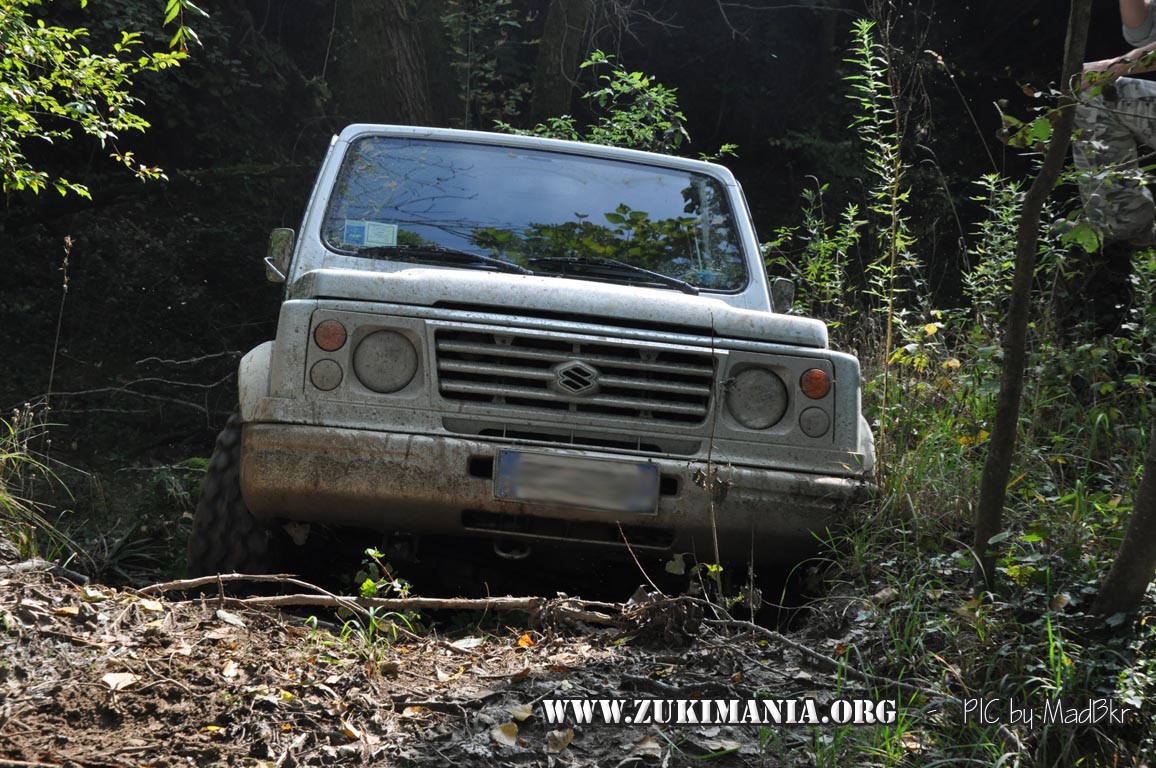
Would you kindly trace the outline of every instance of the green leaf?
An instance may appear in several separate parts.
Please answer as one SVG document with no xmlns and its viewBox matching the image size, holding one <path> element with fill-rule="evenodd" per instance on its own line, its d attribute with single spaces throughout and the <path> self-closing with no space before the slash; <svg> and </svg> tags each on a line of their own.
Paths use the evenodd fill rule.
<svg viewBox="0 0 1156 768">
<path fill-rule="evenodd" d="M 991 545 L 997 544 L 1002 542 L 1009 538 L 1013 534 L 1009 531 L 1005 531 L 995 535 L 988 539 L 988 544 Z"/>
<path fill-rule="evenodd" d="M 378 592 L 378 586 L 376 582 L 371 579 L 367 578 L 361 584 L 359 588 L 359 593 L 361 597 L 369 598 L 377 596 Z"/>
</svg>

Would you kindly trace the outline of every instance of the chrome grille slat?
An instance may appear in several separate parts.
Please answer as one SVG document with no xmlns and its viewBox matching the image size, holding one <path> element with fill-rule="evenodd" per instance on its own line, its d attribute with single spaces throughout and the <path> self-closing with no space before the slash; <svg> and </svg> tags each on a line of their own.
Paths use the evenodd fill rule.
<svg viewBox="0 0 1156 768">
<path fill-rule="evenodd" d="M 592 340 L 570 335 L 541 335 L 515 331 L 438 329 L 434 345 L 439 393 L 448 401 L 476 404 L 490 413 L 506 411 L 523 415 L 538 409 L 546 419 L 555 419 L 564 412 L 643 423 L 702 424 L 709 413 L 713 391 L 715 364 L 711 352 L 657 344 Z"/>
<path fill-rule="evenodd" d="M 447 371 L 497 375 L 528 379 L 536 381 L 552 381 L 556 376 L 550 369 L 536 369 L 514 366 L 451 360 L 444 360 L 439 363 L 439 370 Z M 709 384 L 699 385 L 649 381 L 642 381 L 621 376 L 602 375 L 599 379 L 603 386 L 704 396 L 709 396 L 711 389 Z"/>
<path fill-rule="evenodd" d="M 582 398 L 553 398 L 558 402 L 564 402 L 576 405 L 588 403 L 596 405 L 692 415 L 705 415 L 705 410 L 694 406 L 684 406 L 636 398 L 618 397 L 596 395 Z M 492 395 L 499 397 L 525 398 L 539 396 L 541 391 L 533 388 L 481 383 L 442 382 L 442 391 Z"/>
<path fill-rule="evenodd" d="M 629 367 L 635 370 L 686 376 L 696 376 L 709 380 L 713 378 L 713 367 L 708 364 L 703 370 L 689 369 L 682 366 L 637 360 L 628 361 L 618 357 L 586 353 L 574 356 L 594 365 Z M 570 358 L 559 352 L 507 347 L 501 350 L 502 357 L 559 362 Z M 437 341 L 437 351 L 470 354 L 490 355 L 494 353 L 496 345 L 443 341 L 440 334 Z"/>
</svg>

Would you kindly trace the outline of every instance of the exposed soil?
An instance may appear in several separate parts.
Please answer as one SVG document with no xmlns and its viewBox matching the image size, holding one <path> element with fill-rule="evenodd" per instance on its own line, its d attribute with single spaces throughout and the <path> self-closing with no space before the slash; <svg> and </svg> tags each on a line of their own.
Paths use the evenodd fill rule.
<svg viewBox="0 0 1156 768">
<path fill-rule="evenodd" d="M 563 766 L 698 765 L 707 757 L 712 765 L 806 765 L 814 762 L 813 747 L 829 728 L 804 726 L 547 724 L 542 699 L 815 697 L 819 701 L 863 695 L 854 685 L 815 668 L 798 647 L 774 642 L 775 634 L 737 634 L 684 615 L 636 614 L 617 627 L 586 625 L 575 619 L 543 619 L 532 629 L 523 614 L 453 613 L 450 620 L 462 629 L 444 635 L 436 627 L 420 635 L 401 634 L 395 642 L 368 642 L 362 634 L 331 624 L 215 596 L 179 600 L 96 585 L 80 585 L 42 571 L 0 573 L 0 768 L 39 766 L 312 766 L 343 765 L 436 766 Z M 822 653 L 836 654 L 837 639 L 808 640 Z"/>
</svg>

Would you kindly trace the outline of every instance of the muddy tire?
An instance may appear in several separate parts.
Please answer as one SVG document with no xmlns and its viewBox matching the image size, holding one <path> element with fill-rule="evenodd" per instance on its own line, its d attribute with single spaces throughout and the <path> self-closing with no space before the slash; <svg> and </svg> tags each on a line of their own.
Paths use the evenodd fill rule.
<svg viewBox="0 0 1156 768">
<path fill-rule="evenodd" d="M 252 514 L 242 498 L 239 479 L 240 466 L 241 416 L 234 412 L 218 437 L 202 487 L 188 546 L 188 575 L 194 577 L 222 573 L 270 573 L 277 567 L 275 531 Z"/>
</svg>

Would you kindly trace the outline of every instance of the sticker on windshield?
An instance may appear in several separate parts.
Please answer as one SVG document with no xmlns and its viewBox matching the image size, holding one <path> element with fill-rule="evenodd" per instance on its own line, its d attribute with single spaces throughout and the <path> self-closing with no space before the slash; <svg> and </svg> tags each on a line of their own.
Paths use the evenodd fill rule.
<svg viewBox="0 0 1156 768">
<path fill-rule="evenodd" d="M 361 246 L 376 247 L 381 246 L 388 247 L 397 245 L 397 225 L 363 220 L 346 220 L 343 233 L 343 244 Z"/>
</svg>

